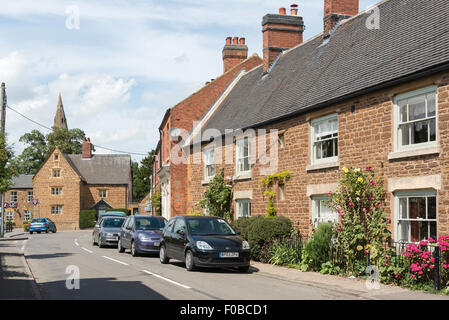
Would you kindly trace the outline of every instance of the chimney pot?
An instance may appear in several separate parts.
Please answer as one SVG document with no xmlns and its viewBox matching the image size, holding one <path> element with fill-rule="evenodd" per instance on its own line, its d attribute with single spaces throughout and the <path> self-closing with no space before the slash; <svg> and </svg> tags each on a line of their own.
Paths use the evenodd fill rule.
<svg viewBox="0 0 449 320">
<path fill-rule="evenodd" d="M 286 15 L 286 8 L 282 7 L 280 8 L 279 9 L 279 14 L 282 15 Z"/>
<path fill-rule="evenodd" d="M 292 4 L 291 7 L 291 15 L 296 16 L 298 15 L 298 5 L 296 4 Z"/>
<path fill-rule="evenodd" d="M 233 37 L 235 38 L 228 37 L 226 40 L 226 44 L 224 47 L 222 52 L 223 56 L 223 72 L 225 73 L 248 58 L 248 49 L 245 43 L 245 38 Z"/>
<path fill-rule="evenodd" d="M 226 39 L 226 43 L 227 45 L 231 45 L 232 41 L 232 37 L 227 37 Z"/>
<path fill-rule="evenodd" d="M 238 37 L 234 37 L 233 40 L 233 44 L 235 45 L 239 44 L 238 43 L 239 38 Z"/>
<path fill-rule="evenodd" d="M 241 37 L 239 41 L 240 45 L 245 45 L 245 38 L 243 37 L 242 38 Z"/>
</svg>

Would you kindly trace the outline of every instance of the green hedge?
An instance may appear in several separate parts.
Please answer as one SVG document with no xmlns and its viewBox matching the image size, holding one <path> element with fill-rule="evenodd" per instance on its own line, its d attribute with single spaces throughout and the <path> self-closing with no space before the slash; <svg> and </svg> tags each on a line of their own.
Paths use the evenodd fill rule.
<svg viewBox="0 0 449 320">
<path fill-rule="evenodd" d="M 113 212 L 113 211 L 117 212 L 121 212 L 125 213 L 126 216 L 129 216 L 130 214 L 130 210 L 129 210 L 125 208 L 118 208 L 114 209 L 107 209 L 106 212 Z"/>
<path fill-rule="evenodd" d="M 303 271 L 313 270 L 314 271 L 320 271 L 323 263 L 325 263 L 331 260 L 331 243 L 332 235 L 333 231 L 331 223 L 320 223 L 316 231 L 312 237 L 308 241 L 305 245 L 302 257 L 302 267 Z"/>
<path fill-rule="evenodd" d="M 250 218 L 240 218 L 232 223 L 233 227 L 240 230 L 242 236 L 249 242 L 251 249 L 251 258 L 257 261 L 261 260 L 262 249 L 266 244 L 272 240 L 290 236 L 292 233 L 292 227 L 291 222 L 287 217 L 279 216 L 268 218 L 261 216 L 255 216 Z"/>
<path fill-rule="evenodd" d="M 79 214 L 79 225 L 80 229 L 91 228 L 95 226 L 95 220 L 97 219 L 97 215 L 96 210 L 81 210 Z"/>
</svg>

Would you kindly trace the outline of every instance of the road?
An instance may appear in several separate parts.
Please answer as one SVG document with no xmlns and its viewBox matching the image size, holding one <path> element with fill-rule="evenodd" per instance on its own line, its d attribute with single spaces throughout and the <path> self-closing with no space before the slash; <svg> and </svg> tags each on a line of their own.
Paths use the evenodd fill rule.
<svg viewBox="0 0 449 320">
<path fill-rule="evenodd" d="M 24 252 L 29 267 L 36 281 L 42 299 L 142 299 L 163 300 L 167 299 L 186 300 L 207 300 L 211 299 L 230 300 L 286 300 L 309 299 L 325 300 L 346 299 L 366 299 L 370 297 L 357 290 L 346 290 L 339 285 L 328 283 L 321 284 L 271 274 L 252 267 L 250 273 L 243 274 L 231 269 L 204 269 L 194 272 L 188 272 L 180 262 L 172 261 L 167 265 L 162 265 L 157 256 L 132 257 L 128 250 L 124 253 L 119 253 L 116 248 L 100 248 L 91 244 L 91 233 L 87 231 L 59 232 L 55 234 L 31 234 L 25 244 L 19 243 L 17 249 Z M 66 280 L 70 275 L 66 269 L 76 265 L 80 274 L 80 286 L 78 290 L 67 290 Z M 394 291 L 383 298 L 400 298 Z M 412 295 L 408 298 L 420 298 Z"/>
</svg>

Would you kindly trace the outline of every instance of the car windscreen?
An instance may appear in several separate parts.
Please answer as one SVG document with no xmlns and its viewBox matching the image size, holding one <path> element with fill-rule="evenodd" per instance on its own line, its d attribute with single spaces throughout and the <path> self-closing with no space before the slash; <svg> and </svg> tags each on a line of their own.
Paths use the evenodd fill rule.
<svg viewBox="0 0 449 320">
<path fill-rule="evenodd" d="M 30 222 L 33 223 L 45 223 L 46 221 L 46 219 L 42 218 L 38 218 L 34 219 Z"/>
<path fill-rule="evenodd" d="M 163 219 L 148 217 L 136 217 L 135 220 L 135 226 L 136 230 L 161 230 L 165 227 L 166 221 Z"/>
<path fill-rule="evenodd" d="M 124 218 L 105 218 L 103 222 L 103 227 L 106 228 L 121 228 L 122 225 L 125 220 Z"/>
<path fill-rule="evenodd" d="M 225 220 L 217 218 L 212 219 L 196 218 L 191 218 L 186 220 L 193 236 L 208 235 L 235 235 L 236 233 L 232 228 Z"/>
</svg>

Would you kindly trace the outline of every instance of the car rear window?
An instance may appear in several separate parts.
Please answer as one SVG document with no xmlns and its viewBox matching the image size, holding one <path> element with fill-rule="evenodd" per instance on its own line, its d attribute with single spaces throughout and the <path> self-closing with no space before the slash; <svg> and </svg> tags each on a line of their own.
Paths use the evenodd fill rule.
<svg viewBox="0 0 449 320">
<path fill-rule="evenodd" d="M 42 218 L 38 218 L 34 219 L 30 222 L 33 223 L 42 223 L 46 222 L 46 219 Z"/>
<path fill-rule="evenodd" d="M 108 228 L 120 228 L 123 224 L 125 220 L 125 218 L 105 218 L 103 222 L 103 227 Z"/>
<path fill-rule="evenodd" d="M 137 217 L 139 218 L 135 218 L 135 224 L 136 230 L 161 230 L 165 227 L 166 221 L 163 219 L 148 217 Z"/>
</svg>

